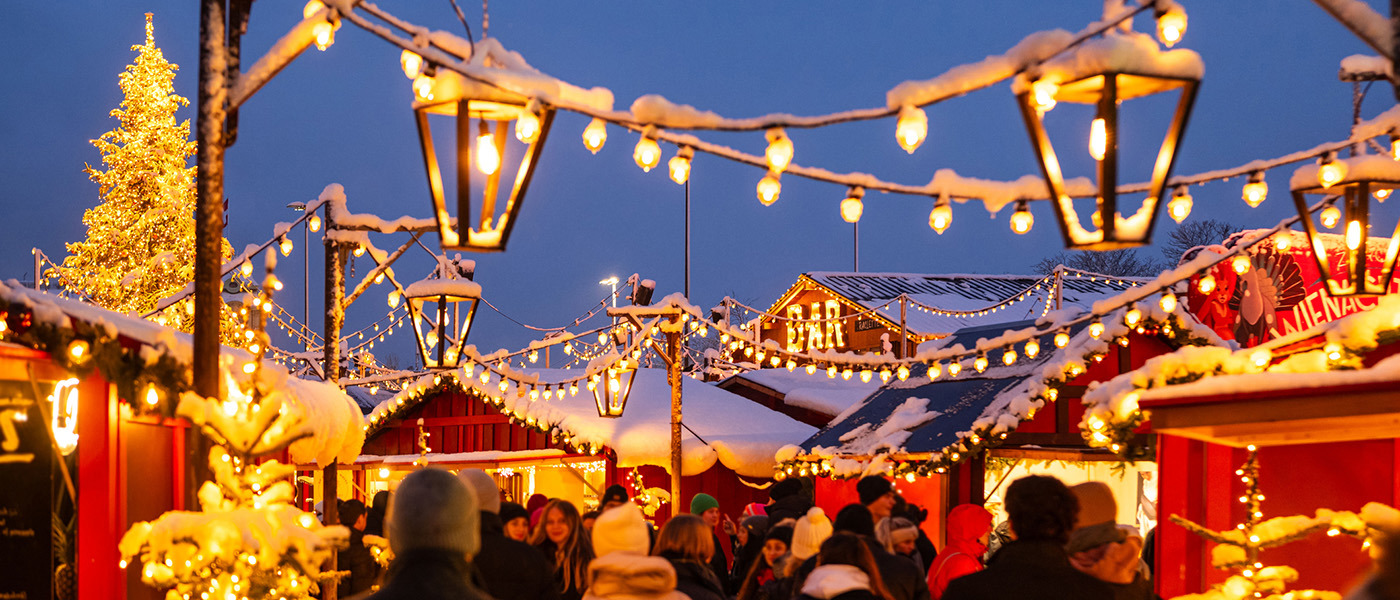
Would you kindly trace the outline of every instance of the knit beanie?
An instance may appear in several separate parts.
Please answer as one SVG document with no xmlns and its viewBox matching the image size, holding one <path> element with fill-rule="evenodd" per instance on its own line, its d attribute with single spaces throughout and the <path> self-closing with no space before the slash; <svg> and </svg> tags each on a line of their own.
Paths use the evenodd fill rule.
<svg viewBox="0 0 1400 600">
<path fill-rule="evenodd" d="M 413 472 L 403 479 L 393 497 L 387 531 L 391 548 L 397 556 L 414 549 L 431 548 L 448 550 L 470 556 L 479 550 L 479 514 L 474 495 L 464 483 L 447 471 L 436 469 L 424 469 Z"/>
<path fill-rule="evenodd" d="M 802 491 L 802 483 L 796 479 L 790 478 L 774 483 L 769 490 L 769 496 L 771 500 L 777 501 L 790 496 L 796 495 Z"/>
<path fill-rule="evenodd" d="M 690 506 L 690 513 L 694 515 L 701 515 L 708 510 L 714 508 L 719 508 L 719 503 L 715 498 L 708 494 L 702 493 L 698 493 L 692 499 Z"/>
<path fill-rule="evenodd" d="M 519 518 L 529 519 L 529 514 L 522 505 L 512 502 L 502 502 L 498 513 L 503 524 L 508 523 L 513 520 Z"/>
<path fill-rule="evenodd" d="M 900 517 L 890 517 L 881 520 L 876 527 L 876 539 L 890 552 L 894 552 L 894 546 L 900 543 L 912 541 L 918 538 L 918 530 L 914 524 L 908 520 Z"/>
<path fill-rule="evenodd" d="M 630 498 L 625 488 L 619 484 L 613 484 L 607 488 L 600 500 L 600 506 L 604 506 L 610 502 L 628 502 Z"/>
<path fill-rule="evenodd" d="M 767 532 L 769 525 L 769 521 L 768 516 L 758 515 L 743 518 L 739 523 L 740 528 L 748 531 L 748 535 L 752 538 L 759 538 L 764 536 Z"/>
<path fill-rule="evenodd" d="M 879 476 L 868 476 L 859 480 L 856 487 L 860 504 L 864 505 L 868 505 L 883 496 L 893 491 L 893 485 L 889 480 Z"/>
<path fill-rule="evenodd" d="M 1074 528 L 1065 550 L 1071 554 L 1105 544 L 1122 542 L 1127 536 L 1116 524 L 1117 506 L 1110 487 L 1106 483 L 1091 481 L 1072 486 L 1068 489 L 1078 498 L 1079 507 Z"/>
<path fill-rule="evenodd" d="M 803 517 L 799 518 L 793 529 L 790 550 L 793 555 L 800 560 L 804 560 L 819 553 L 821 544 L 833 534 L 833 524 L 820 507 L 813 507 Z"/>
<path fill-rule="evenodd" d="M 595 521 L 591 534 L 593 548 L 596 556 L 600 558 L 608 554 L 616 552 L 641 556 L 646 556 L 650 548 L 650 539 L 648 527 L 640 509 L 633 502 L 602 512 Z"/>
<path fill-rule="evenodd" d="M 851 504 L 844 507 L 839 511 L 833 524 L 835 530 L 848 532 L 871 538 L 875 537 L 873 517 L 869 509 L 861 504 Z"/>
<path fill-rule="evenodd" d="M 745 517 L 760 516 L 766 516 L 767 514 L 766 505 L 757 503 L 748 503 L 741 514 Z"/>
<path fill-rule="evenodd" d="M 477 469 L 464 469 L 458 473 L 458 477 L 474 492 L 479 510 L 494 513 L 500 513 L 500 491 L 493 478 L 483 470 Z"/>
<path fill-rule="evenodd" d="M 794 529 L 790 526 L 781 526 L 774 528 L 767 532 L 764 541 L 771 540 L 777 540 L 782 542 L 785 546 L 792 547 L 794 535 Z"/>
</svg>

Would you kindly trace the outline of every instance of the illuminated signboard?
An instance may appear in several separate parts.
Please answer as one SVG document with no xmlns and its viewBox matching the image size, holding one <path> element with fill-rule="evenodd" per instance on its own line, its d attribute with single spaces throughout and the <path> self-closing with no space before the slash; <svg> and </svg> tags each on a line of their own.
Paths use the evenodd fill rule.
<svg viewBox="0 0 1400 600">
<path fill-rule="evenodd" d="M 809 304 L 791 304 L 786 309 L 786 349 L 791 352 L 799 352 L 840 348 L 845 348 L 847 344 L 841 316 L 840 303 L 836 300 L 827 300 L 823 302 L 813 302 Z"/>
</svg>

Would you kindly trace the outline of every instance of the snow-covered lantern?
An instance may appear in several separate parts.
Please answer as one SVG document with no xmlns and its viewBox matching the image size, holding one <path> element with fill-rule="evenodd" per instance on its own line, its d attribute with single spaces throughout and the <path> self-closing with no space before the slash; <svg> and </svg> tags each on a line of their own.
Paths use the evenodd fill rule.
<svg viewBox="0 0 1400 600">
<path fill-rule="evenodd" d="M 1400 243 L 1400 223 L 1387 239 L 1370 244 L 1370 200 L 1385 201 L 1400 185 L 1400 163 L 1386 155 L 1366 155 L 1340 159 L 1328 154 L 1316 164 L 1298 168 L 1291 178 L 1290 189 L 1319 271 L 1327 283 L 1329 295 L 1338 297 L 1386 295 L 1390 289 Z M 1334 197 L 1333 203 L 1317 212 L 1322 228 L 1335 230 L 1338 235 L 1324 237 L 1309 210 L 1309 196 Z M 1329 245 L 1334 252 L 1328 253 Z"/>
<path fill-rule="evenodd" d="M 1067 248 L 1081 250 L 1109 250 L 1148 245 L 1177 155 L 1178 146 L 1188 121 L 1204 69 L 1198 53 L 1183 49 L 1162 51 L 1153 38 L 1139 33 L 1111 31 L 1099 39 L 1091 40 L 1018 76 L 1014 88 Z M 1152 175 L 1140 210 L 1128 216 L 1119 214 L 1119 108 L 1120 102 L 1180 90 L 1176 109 L 1154 163 Z M 1097 164 L 1097 188 L 1091 191 L 1098 203 L 1090 221 L 1094 228 L 1086 228 L 1074 206 L 1072 196 L 1089 196 L 1090 189 L 1068 190 L 1061 165 L 1045 128 L 1044 117 L 1059 102 L 1094 106 L 1098 110 L 1089 128 L 1089 153 Z"/>
<path fill-rule="evenodd" d="M 449 277 L 440 277 L 441 268 L 433 277 L 412 283 L 404 291 L 404 297 L 408 302 L 419 354 L 424 366 L 429 368 L 440 367 L 452 368 L 459 365 L 481 293 L 480 285 L 464 277 L 459 277 L 449 271 Z"/>
<path fill-rule="evenodd" d="M 624 358 L 620 360 L 602 373 L 596 374 L 591 382 L 599 416 L 607 418 L 614 418 L 619 417 L 623 414 L 637 371 L 637 363 Z"/>
<path fill-rule="evenodd" d="M 520 210 L 554 116 L 554 108 L 507 91 L 455 77 L 436 77 L 428 101 L 420 95 L 414 105 L 436 221 L 439 229 L 442 248 L 486 252 L 503 251 Z M 456 164 L 456 218 L 450 214 L 446 203 L 443 178 L 430 119 L 431 115 L 450 116 L 455 125 L 455 156 L 445 159 Z M 514 167 L 509 192 L 502 190 L 501 177 L 508 167 Z M 473 198 L 480 199 L 475 211 Z"/>
</svg>

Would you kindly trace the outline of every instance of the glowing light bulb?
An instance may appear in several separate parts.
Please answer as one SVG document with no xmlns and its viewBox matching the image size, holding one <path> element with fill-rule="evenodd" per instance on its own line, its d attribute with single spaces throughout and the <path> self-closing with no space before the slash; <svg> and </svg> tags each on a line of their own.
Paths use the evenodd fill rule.
<svg viewBox="0 0 1400 600">
<path fill-rule="evenodd" d="M 1359 220 L 1350 220 L 1347 226 L 1345 237 L 1347 247 L 1351 250 L 1355 250 L 1360 247 L 1362 240 L 1361 226 Z"/>
<path fill-rule="evenodd" d="M 145 403 L 153 407 L 159 403 L 159 396 L 154 386 L 148 386 L 145 395 Z"/>
<path fill-rule="evenodd" d="M 534 143 L 538 139 L 541 129 L 540 117 L 533 111 L 527 109 L 521 111 L 518 115 L 515 124 L 515 136 L 520 142 L 528 144 Z"/>
<path fill-rule="evenodd" d="M 780 194 L 781 186 L 778 173 L 771 171 L 758 183 L 756 190 L 758 199 L 766 206 L 769 206 L 776 202 Z"/>
<path fill-rule="evenodd" d="M 1186 186 L 1179 186 L 1173 196 L 1167 207 L 1170 215 L 1178 224 L 1188 217 L 1193 207 L 1193 200 L 1190 194 L 1186 190 Z"/>
<path fill-rule="evenodd" d="M 1163 311 L 1169 313 L 1174 311 L 1178 304 L 1177 298 L 1175 294 L 1169 290 L 1167 290 L 1162 295 L 1159 301 L 1159 304 Z"/>
<path fill-rule="evenodd" d="M 947 370 L 949 377 L 955 377 L 961 372 L 962 368 L 960 362 L 954 361 L 949 363 Z"/>
<path fill-rule="evenodd" d="M 1100 338 L 1104 332 L 1105 328 L 1101 321 L 1095 320 L 1088 327 L 1088 329 L 1090 336 L 1096 339 Z"/>
<path fill-rule="evenodd" d="M 1390 139 L 1391 149 L 1391 157 L 1395 160 L 1400 161 L 1400 136 L 1392 135 Z"/>
<path fill-rule="evenodd" d="M 928 121 L 925 111 L 915 106 L 905 106 L 900 111 L 896 127 L 896 135 L 898 143 L 906 152 L 911 154 L 922 144 L 926 137 L 928 128 Z"/>
<path fill-rule="evenodd" d="M 1107 141 L 1106 120 L 1103 118 L 1095 118 L 1091 124 L 1089 143 L 1089 154 L 1097 161 L 1101 161 L 1105 158 L 1107 146 Z"/>
<path fill-rule="evenodd" d="M 319 215 L 313 214 L 308 218 L 307 224 L 311 232 L 317 232 L 321 229 L 322 221 Z"/>
<path fill-rule="evenodd" d="M 434 99 L 433 89 L 435 82 L 434 76 L 425 74 L 421 74 L 414 78 L 412 85 L 413 90 L 419 101 L 426 102 Z"/>
<path fill-rule="evenodd" d="M 1141 310 L 1134 306 L 1124 314 L 1124 323 L 1130 327 L 1134 327 L 1141 321 L 1143 314 Z"/>
<path fill-rule="evenodd" d="M 682 147 L 675 156 L 668 163 L 669 172 L 671 180 L 679 185 L 684 185 L 688 180 L 691 170 L 691 163 L 693 155 L 693 149 L 686 147 Z"/>
<path fill-rule="evenodd" d="M 953 217 L 950 203 L 947 198 L 941 198 L 935 205 L 930 214 L 929 221 L 930 227 L 936 231 L 940 235 L 950 227 Z"/>
<path fill-rule="evenodd" d="M 1275 248 L 1280 251 L 1286 251 L 1291 245 L 1291 236 L 1287 233 L 1283 233 L 1275 237 L 1274 242 Z"/>
<path fill-rule="evenodd" d="M 1033 103 L 1037 111 L 1042 114 L 1054 108 L 1057 103 L 1056 98 L 1059 86 L 1054 82 L 1043 80 L 1036 80 L 1032 85 L 1032 92 L 1031 92 Z"/>
<path fill-rule="evenodd" d="M 1261 349 L 1254 352 L 1251 356 L 1251 360 L 1257 367 L 1262 368 L 1266 366 L 1270 363 L 1272 357 L 1270 352 L 1266 349 Z"/>
<path fill-rule="evenodd" d="M 1169 48 L 1180 41 L 1187 27 L 1187 14 L 1178 6 L 1157 14 L 1158 39 Z"/>
<path fill-rule="evenodd" d="M 303 6 L 303 19 L 309 18 L 327 7 L 321 0 L 310 0 Z"/>
<path fill-rule="evenodd" d="M 484 119 L 479 122 L 478 135 L 476 141 L 476 160 L 478 169 L 484 174 L 489 175 L 496 173 L 500 166 L 501 158 L 494 136 L 489 130 Z"/>
<path fill-rule="evenodd" d="M 840 212 L 844 221 L 848 223 L 858 223 L 863 213 L 863 188 L 857 186 L 850 189 L 847 196 L 840 204 Z"/>
<path fill-rule="evenodd" d="M 365 253 L 365 247 L 361 245 L 357 245 L 355 249 L 351 253 L 356 257 L 362 257 Z"/>
<path fill-rule="evenodd" d="M 1012 231 L 1018 234 L 1024 234 L 1029 232 L 1033 226 L 1034 218 L 1025 201 L 1019 201 L 1015 212 L 1011 215 L 1010 224 Z"/>
<path fill-rule="evenodd" d="M 1027 357 L 1033 359 L 1038 355 L 1040 348 L 1038 341 L 1033 338 L 1027 341 L 1024 347 L 1024 352 Z"/>
<path fill-rule="evenodd" d="M 320 52 L 325 50 L 334 43 L 334 26 L 332 23 L 323 21 L 315 24 L 312 30 L 315 44 Z"/>
<path fill-rule="evenodd" d="M 279 250 L 283 256 L 288 256 L 293 249 L 293 245 L 291 241 L 284 236 L 279 243 Z"/>
<path fill-rule="evenodd" d="M 1205 274 L 1197 281 L 1197 287 L 1200 293 L 1205 294 L 1211 293 L 1216 287 L 1216 281 L 1212 274 Z"/>
<path fill-rule="evenodd" d="M 1242 275 L 1249 271 L 1251 267 L 1251 259 L 1245 255 L 1237 255 L 1231 259 L 1231 266 L 1235 273 Z"/>
<path fill-rule="evenodd" d="M 636 163 L 644 172 L 648 172 L 659 164 L 661 155 L 661 151 L 656 141 L 644 135 L 639 141 L 635 147 L 633 156 Z"/>
<path fill-rule="evenodd" d="M 1069 334 L 1065 331 L 1061 330 L 1056 333 L 1053 340 L 1054 344 L 1057 348 L 1064 348 L 1070 340 Z"/>
<path fill-rule="evenodd" d="M 595 117 L 586 128 L 583 133 L 583 140 L 586 147 L 594 154 L 595 154 L 603 147 L 607 137 L 605 122 Z"/>
<path fill-rule="evenodd" d="M 1318 171 L 1318 181 L 1325 189 L 1340 182 L 1345 178 L 1348 170 L 1345 163 L 1337 160 L 1330 154 L 1323 159 Z"/>
<path fill-rule="evenodd" d="M 1394 190 L 1387 188 L 1381 188 L 1373 191 L 1372 194 L 1378 202 L 1383 202 L 1391 196 Z"/>
<path fill-rule="evenodd" d="M 906 381 L 909 375 L 909 370 L 906 366 L 902 365 L 897 368 L 896 373 L 896 377 L 901 381 Z"/>
<path fill-rule="evenodd" d="M 1245 202 L 1251 207 L 1256 207 L 1266 199 L 1268 190 L 1268 185 L 1263 179 L 1263 172 L 1256 172 L 1250 176 L 1250 178 L 1243 188 L 1242 196 Z"/>
<path fill-rule="evenodd" d="M 782 128 L 771 128 L 764 134 L 768 141 L 768 146 L 765 152 L 765 156 L 770 171 L 781 174 L 790 164 L 793 158 L 794 152 L 793 144 Z"/>
<path fill-rule="evenodd" d="M 1320 216 L 1320 220 L 1323 226 L 1330 229 L 1335 227 L 1341 219 L 1341 211 L 1334 205 L 1330 205 L 1321 211 Z"/>
<path fill-rule="evenodd" d="M 411 80 L 416 79 L 423 71 L 424 62 L 421 56 L 410 50 L 405 49 L 401 52 L 400 61 L 401 67 L 406 77 Z"/>
<path fill-rule="evenodd" d="M 240 266 L 240 270 L 241 274 L 245 277 L 250 277 L 252 273 L 253 269 L 252 263 L 248 261 L 244 261 Z"/>
<path fill-rule="evenodd" d="M 1016 361 L 1018 357 L 1016 351 L 1012 348 L 1008 348 L 1003 351 L 1002 358 L 1003 364 L 1007 366 L 1013 365 Z"/>
</svg>

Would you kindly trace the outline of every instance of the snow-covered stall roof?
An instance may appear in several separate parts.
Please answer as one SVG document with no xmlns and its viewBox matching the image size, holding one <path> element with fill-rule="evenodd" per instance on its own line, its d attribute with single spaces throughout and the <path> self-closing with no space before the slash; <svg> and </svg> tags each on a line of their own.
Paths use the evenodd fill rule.
<svg viewBox="0 0 1400 600">
<path fill-rule="evenodd" d="M 497 376 L 490 376 L 484 383 L 480 377 L 458 378 L 455 372 L 422 378 L 372 411 L 367 429 L 371 436 L 398 411 L 404 411 L 432 396 L 431 391 L 445 385 L 459 385 L 479 395 L 501 399 L 501 410 L 529 423 L 558 428 L 569 435 L 575 445 L 602 445 L 616 452 L 618 467 L 631 467 L 643 465 L 669 466 L 670 412 L 671 392 L 663 369 L 640 369 L 637 373 L 622 417 L 600 418 L 591 392 L 581 388 L 578 394 L 532 400 L 511 387 L 501 392 Z M 710 384 L 682 377 L 682 419 L 687 428 L 682 437 L 682 471 L 685 476 L 703 473 L 717 462 L 741 475 L 764 478 L 772 474 L 776 449 L 809 438 L 817 429 Z M 577 370 L 528 370 L 537 377 L 536 385 L 545 386 L 576 378 Z"/>
<path fill-rule="evenodd" d="M 24 287 L 13 279 L 0 284 L 0 301 L 32 310 L 36 323 L 45 323 L 63 329 L 73 330 L 74 321 L 79 321 L 112 337 L 126 338 L 140 344 L 139 355 L 148 366 L 163 358 L 170 358 L 188 372 L 193 359 L 192 336 L 132 315 L 125 315 L 80 302 L 51 295 Z M 292 400 L 304 410 L 313 435 L 294 443 L 289 448 L 293 462 L 327 464 L 333 461 L 352 462 L 358 455 L 364 441 L 360 412 L 354 401 L 336 386 L 323 382 L 290 378 L 274 363 L 265 361 L 264 376 L 272 379 L 273 386 L 285 388 Z M 225 377 L 240 381 L 247 377 L 239 367 L 254 357 L 245 351 L 221 346 L 220 365 Z"/>
<path fill-rule="evenodd" d="M 1035 318 L 1044 314 L 1047 297 L 1053 286 L 1045 277 L 1009 275 L 811 272 L 802 276 L 838 295 L 869 309 L 883 308 L 878 313 L 887 321 L 897 324 L 900 318 L 900 306 L 889 302 L 904 294 L 913 302 L 949 311 L 978 311 L 1030 290 L 1026 299 L 986 314 L 941 314 L 911 306 L 906 312 L 906 322 L 911 333 L 922 337 L 941 336 L 970 327 L 1001 324 L 1018 319 Z M 1069 272 L 1062 280 L 1062 306 L 1090 307 L 1094 302 L 1114 296 L 1144 280 L 1124 277 L 1079 276 Z M 1032 287 L 1043 280 L 1047 280 L 1038 290 Z"/>
<path fill-rule="evenodd" d="M 1087 371 L 1095 355 L 1104 355 L 1117 339 L 1135 330 L 1124 323 L 1125 307 L 1102 316 L 1103 333 L 1095 338 L 1078 310 L 1058 311 L 1036 321 L 1023 321 L 959 330 L 948 337 L 929 343 L 939 349 L 982 348 L 991 367 L 978 374 L 968 361 L 961 363 L 961 373 L 954 379 L 944 367 L 934 380 L 922 365 L 912 370 L 908 381 L 891 381 L 864 401 L 852 407 L 799 446 L 781 449 L 776 459 L 781 463 L 798 459 L 830 461 L 831 475 L 842 477 L 882 471 L 888 458 L 925 462 L 942 451 L 953 463 L 968 455 L 947 453 L 951 447 L 978 448 L 995 443 L 984 436 L 1000 437 L 1012 431 L 1058 393 L 1057 385 Z M 1169 313 L 1154 303 L 1139 303 L 1141 323 L 1166 324 L 1174 329 L 1170 335 L 1154 324 L 1152 332 L 1173 343 L 1226 344 L 1179 305 Z M 1021 355 L 1012 365 L 1002 366 L 1004 347 L 999 340 L 1029 340 L 1034 336 L 1042 351 L 1033 359 Z M 1062 328 L 1056 323 L 1064 323 L 1070 338 L 1063 349 L 1054 347 L 1054 332 Z"/>
<path fill-rule="evenodd" d="M 812 411 L 829 416 L 839 415 L 858 402 L 868 397 L 879 389 L 881 384 L 878 380 L 863 382 L 858 379 L 829 378 L 824 374 L 810 375 L 802 371 L 790 371 L 781 368 L 753 370 L 736 375 L 730 379 L 743 379 L 766 388 L 780 395 L 782 402 L 787 405 Z"/>
</svg>

